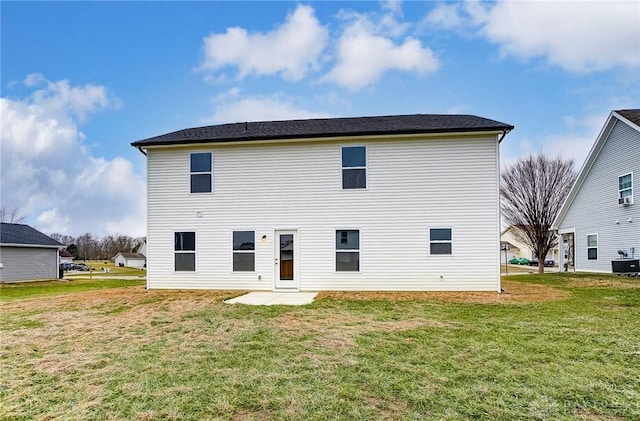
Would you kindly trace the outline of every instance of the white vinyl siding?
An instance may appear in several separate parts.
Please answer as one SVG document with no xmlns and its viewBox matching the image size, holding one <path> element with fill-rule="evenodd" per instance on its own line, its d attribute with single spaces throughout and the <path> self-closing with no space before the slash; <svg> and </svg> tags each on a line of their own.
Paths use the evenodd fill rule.
<svg viewBox="0 0 640 421">
<path fill-rule="evenodd" d="M 343 183 L 340 169 L 343 140 L 315 142 L 311 141 L 261 144 L 232 144 L 148 149 L 148 287 L 153 288 L 187 288 L 269 290 L 274 288 L 275 230 L 297 230 L 298 257 L 296 261 L 301 290 L 499 290 L 498 148 L 496 135 L 436 138 L 358 138 L 352 144 L 366 147 L 367 191 L 360 194 L 338 188 Z M 189 195 L 189 178 L 180 177 L 189 167 L 189 153 L 201 151 L 212 151 L 215 158 L 215 195 Z M 173 272 L 173 245 L 159 240 L 170 236 L 179 227 L 197 227 L 197 272 Z M 362 244 L 359 274 L 335 271 L 335 230 L 357 226 Z M 240 227 L 251 227 L 255 232 L 255 272 L 230 272 L 230 233 Z M 426 254 L 429 227 L 451 227 L 455 235 L 455 255 L 443 258 Z M 456 185 L 456 200 L 452 200 L 451 185 Z"/>
<path fill-rule="evenodd" d="M 620 175 L 632 174 L 632 186 L 637 186 L 640 181 L 640 132 L 614 117 L 612 127 L 603 129 L 606 140 L 585 177 L 564 217 L 559 223 L 559 232 L 575 231 L 575 263 L 577 271 L 612 272 L 611 261 L 619 258 L 618 251 L 635 248 L 636 258 L 640 249 L 640 208 L 637 197 L 634 198 L 635 205 L 623 206 L 618 203 L 620 195 Z M 588 260 L 587 243 L 587 234 L 598 233 L 598 260 Z M 637 196 L 637 189 L 633 189 L 631 193 Z"/>
<path fill-rule="evenodd" d="M 56 279 L 59 277 L 58 266 L 58 248 L 20 247 L 6 247 L 4 246 L 0 248 L 0 261 L 2 264 L 0 271 L 0 281 L 7 282 L 29 280 Z"/>
</svg>

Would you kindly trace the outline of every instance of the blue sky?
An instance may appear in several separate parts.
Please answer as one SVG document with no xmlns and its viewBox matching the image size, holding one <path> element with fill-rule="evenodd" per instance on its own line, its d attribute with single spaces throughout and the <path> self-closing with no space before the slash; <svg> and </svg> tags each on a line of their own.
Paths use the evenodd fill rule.
<svg viewBox="0 0 640 421">
<path fill-rule="evenodd" d="M 30 224 L 48 233 L 145 235 L 145 159 L 130 142 L 188 127 L 241 121 L 425 113 L 455 113 L 480 115 L 517 126 L 500 146 L 503 165 L 529 153 L 544 152 L 573 159 L 578 169 L 612 109 L 640 108 L 640 1 L 575 1 L 555 2 L 498 0 L 491 2 L 51 2 L 1 2 L 1 197 L 4 208 L 18 208 Z"/>
</svg>

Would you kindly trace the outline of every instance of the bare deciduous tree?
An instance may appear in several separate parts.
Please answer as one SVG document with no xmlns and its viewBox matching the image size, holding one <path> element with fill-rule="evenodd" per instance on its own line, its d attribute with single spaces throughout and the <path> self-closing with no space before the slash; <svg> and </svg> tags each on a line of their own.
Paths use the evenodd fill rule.
<svg viewBox="0 0 640 421">
<path fill-rule="evenodd" d="M 538 258 L 538 273 L 544 273 L 544 261 L 547 254 L 557 243 L 557 238 L 551 230 L 551 226 L 572 186 L 576 176 L 572 160 L 563 160 L 559 158 L 551 158 L 542 154 L 535 156 L 528 156 L 507 167 L 501 174 L 501 184 L 500 189 L 502 214 L 505 221 L 514 227 L 514 234 L 521 240 L 535 251 Z"/>
<path fill-rule="evenodd" d="M 8 209 L 3 206 L 0 209 L 0 222 L 19 224 L 24 222 L 26 218 L 25 216 L 19 214 L 18 208 Z"/>
<path fill-rule="evenodd" d="M 68 246 L 73 243 L 74 239 L 72 236 L 66 235 L 59 233 L 53 233 L 48 235 L 50 237 L 57 241 L 66 246 Z"/>
</svg>

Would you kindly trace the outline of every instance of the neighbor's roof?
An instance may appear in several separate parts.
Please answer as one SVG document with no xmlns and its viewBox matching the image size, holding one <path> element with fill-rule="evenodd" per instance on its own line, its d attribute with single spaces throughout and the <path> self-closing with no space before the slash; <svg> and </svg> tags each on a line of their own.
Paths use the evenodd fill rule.
<svg viewBox="0 0 640 421">
<path fill-rule="evenodd" d="M 117 254 L 116 257 L 119 255 L 123 256 L 126 259 L 136 259 L 145 260 L 146 258 L 143 254 L 139 253 L 133 253 L 121 252 Z"/>
<path fill-rule="evenodd" d="M 324 138 L 348 136 L 381 135 L 436 133 L 511 131 L 513 126 L 486 118 L 470 115 L 415 114 L 415 115 L 378 116 L 370 117 L 336 118 L 277 121 L 267 121 L 226 124 L 185 129 L 170 133 L 133 142 L 132 146 L 141 147 L 153 145 L 170 145 L 181 144 L 286 139 L 315 138 Z"/>
<path fill-rule="evenodd" d="M 1 223 L 0 230 L 0 244 L 5 245 L 28 246 L 55 247 L 53 248 L 63 247 L 63 244 L 62 244 L 39 231 L 27 225 L 21 224 Z"/>
<path fill-rule="evenodd" d="M 640 109 L 628 109 L 624 110 L 616 110 L 615 112 L 638 126 L 640 126 Z"/>
<path fill-rule="evenodd" d="M 72 254 L 65 250 L 60 250 L 59 252 L 59 256 L 62 257 L 73 257 Z"/>
</svg>

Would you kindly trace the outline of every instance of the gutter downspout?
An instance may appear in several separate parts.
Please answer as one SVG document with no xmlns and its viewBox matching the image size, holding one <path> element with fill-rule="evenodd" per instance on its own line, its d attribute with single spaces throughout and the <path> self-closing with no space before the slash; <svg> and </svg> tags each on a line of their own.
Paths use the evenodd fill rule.
<svg viewBox="0 0 640 421">
<path fill-rule="evenodd" d="M 136 146 L 136 150 L 137 148 L 143 155 L 147 156 L 147 153 L 144 151 L 143 151 L 141 146 Z"/>
<path fill-rule="evenodd" d="M 499 145 L 504 138 L 509 132 L 509 130 L 503 130 L 502 135 L 499 139 L 498 142 Z"/>
</svg>

